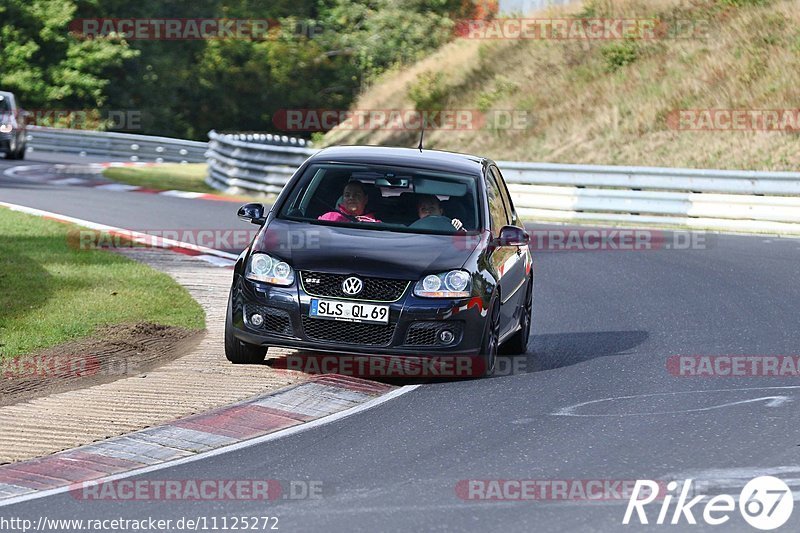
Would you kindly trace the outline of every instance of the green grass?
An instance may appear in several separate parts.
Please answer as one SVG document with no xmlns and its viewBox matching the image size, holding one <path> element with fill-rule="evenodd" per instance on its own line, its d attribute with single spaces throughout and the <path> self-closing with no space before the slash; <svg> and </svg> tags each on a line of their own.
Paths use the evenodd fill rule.
<svg viewBox="0 0 800 533">
<path fill-rule="evenodd" d="M 200 163 L 195 164 L 162 164 L 153 166 L 131 167 L 113 167 L 105 169 L 103 173 L 106 178 L 117 182 L 149 188 L 167 190 L 177 190 L 217 194 L 220 192 L 204 183 L 207 173 L 207 165 Z"/>
<path fill-rule="evenodd" d="M 227 194 L 211 187 L 205 183 L 207 172 L 207 165 L 202 163 L 192 164 L 175 164 L 166 163 L 150 166 L 128 167 L 112 167 L 104 170 L 103 175 L 108 179 L 116 182 L 148 188 L 162 190 L 176 190 L 218 195 L 246 201 L 258 200 L 255 196 Z"/>
<path fill-rule="evenodd" d="M 74 245 L 77 227 L 26 215 L 0 208 L 0 340 L 0 358 L 22 355 L 90 335 L 100 326 L 146 322 L 199 330 L 205 327 L 204 313 L 199 304 L 192 299 L 187 291 L 168 276 L 142 264 L 104 250 L 80 250 Z"/>
</svg>

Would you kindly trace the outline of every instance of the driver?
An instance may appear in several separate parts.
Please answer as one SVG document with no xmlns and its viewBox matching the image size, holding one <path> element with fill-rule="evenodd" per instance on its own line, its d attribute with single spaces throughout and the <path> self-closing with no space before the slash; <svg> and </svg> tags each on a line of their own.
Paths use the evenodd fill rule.
<svg viewBox="0 0 800 533">
<path fill-rule="evenodd" d="M 347 183 L 342 194 L 342 203 L 338 205 L 336 211 L 329 212 L 318 217 L 318 220 L 332 221 L 337 222 L 363 222 L 380 223 L 381 221 L 377 219 L 374 213 L 366 213 L 366 207 L 368 200 L 368 195 L 363 184 L 360 181 L 354 180 Z"/>
<path fill-rule="evenodd" d="M 430 216 L 445 216 L 439 200 L 435 195 L 423 194 L 425 195 L 420 195 L 417 201 L 417 212 L 420 220 Z M 458 218 L 452 218 L 451 223 L 456 230 L 462 230 L 463 224 Z"/>
</svg>

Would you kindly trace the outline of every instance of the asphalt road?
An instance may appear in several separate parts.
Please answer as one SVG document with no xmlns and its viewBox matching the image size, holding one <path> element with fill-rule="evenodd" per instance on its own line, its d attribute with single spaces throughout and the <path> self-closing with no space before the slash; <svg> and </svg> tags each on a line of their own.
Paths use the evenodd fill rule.
<svg viewBox="0 0 800 533">
<path fill-rule="evenodd" d="M 0 509 L 0 517 L 171 519 L 277 515 L 281 531 L 641 531 L 642 525 L 622 526 L 627 500 L 592 502 L 559 499 L 540 501 L 481 501 L 461 499 L 455 489 L 461 480 L 567 480 L 704 479 L 700 493 L 739 492 L 748 479 L 772 473 L 795 486 L 795 499 L 800 499 L 800 403 L 798 378 L 754 377 L 676 377 L 667 370 L 667 359 L 674 355 L 800 355 L 800 241 L 756 236 L 712 236 L 700 250 L 537 252 L 535 258 L 534 322 L 528 354 L 516 362 L 516 372 L 484 380 L 432 383 L 354 416 L 287 437 L 204 460 L 148 474 L 136 479 L 267 479 L 321 482 L 323 498 L 266 502 L 82 501 L 66 493 Z M 119 226 L 148 227 L 235 227 L 234 205 L 73 188 L 53 188 L 15 182 L 0 178 L 0 199 Z M 734 510 L 724 531 L 756 531 Z M 671 529 L 685 531 L 720 529 L 705 525 L 690 526 L 685 519 Z M 798 507 L 782 531 L 797 531 L 800 526 Z M 658 503 L 647 506 L 650 522 L 656 521 Z M 702 524 L 702 507 L 694 516 Z"/>
</svg>

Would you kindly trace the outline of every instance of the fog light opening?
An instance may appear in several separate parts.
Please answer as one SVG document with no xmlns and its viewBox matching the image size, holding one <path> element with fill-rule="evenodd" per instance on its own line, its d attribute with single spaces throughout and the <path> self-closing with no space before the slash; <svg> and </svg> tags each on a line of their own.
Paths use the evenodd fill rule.
<svg viewBox="0 0 800 533">
<path fill-rule="evenodd" d="M 453 342 L 455 338 L 455 336 L 452 331 L 446 329 L 439 332 L 439 339 L 441 343 L 445 344 L 449 344 Z"/>
<path fill-rule="evenodd" d="M 250 320 L 251 324 L 257 327 L 260 327 L 263 323 L 264 320 L 261 314 L 256 313 L 250 316 Z"/>
</svg>

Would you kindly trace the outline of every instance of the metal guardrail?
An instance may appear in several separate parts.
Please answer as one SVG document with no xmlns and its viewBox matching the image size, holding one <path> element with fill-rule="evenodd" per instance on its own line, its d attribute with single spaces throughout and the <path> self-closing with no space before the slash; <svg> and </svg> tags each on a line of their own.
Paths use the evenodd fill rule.
<svg viewBox="0 0 800 533">
<path fill-rule="evenodd" d="M 751 231 L 787 234 L 800 234 L 800 173 L 665 168 L 551 164 L 545 163 L 499 162 L 518 210 L 527 217 L 552 221 L 593 221 L 674 226 L 730 231 Z"/>
<path fill-rule="evenodd" d="M 41 152 L 68 153 L 89 156 L 107 157 L 113 160 L 122 161 L 196 163 L 204 162 L 208 143 L 163 137 L 121 133 L 28 126 L 28 151 Z"/>
<path fill-rule="evenodd" d="M 777 194 L 800 195 L 800 173 L 671 168 L 663 167 L 644 167 L 585 165 L 499 161 L 498 163 L 506 180 L 511 183 L 546 185 L 562 185 L 612 187 L 631 189 L 648 189 L 701 192 L 706 193 L 716 192 L 722 193 L 772 195 Z"/>
<path fill-rule="evenodd" d="M 499 165 L 509 186 L 517 210 L 526 217 L 544 221 L 584 221 L 690 227 L 726 231 L 751 231 L 800 235 L 800 173 L 557 164 L 501 161 Z M 237 193 L 256 192 L 277 195 L 302 161 L 317 151 L 302 139 L 266 134 L 223 134 L 212 130 L 206 143 L 150 136 L 31 127 L 29 131 L 29 144 L 34 150 L 88 154 L 137 161 L 208 162 L 207 184 L 221 190 Z"/>
<path fill-rule="evenodd" d="M 211 130 L 209 134 L 209 142 L 207 155 L 208 165 L 207 184 L 217 189 L 233 193 L 239 193 L 251 191 L 277 195 L 304 159 L 318 151 L 309 147 L 309 143 L 302 139 L 268 134 L 224 134 Z"/>
</svg>

